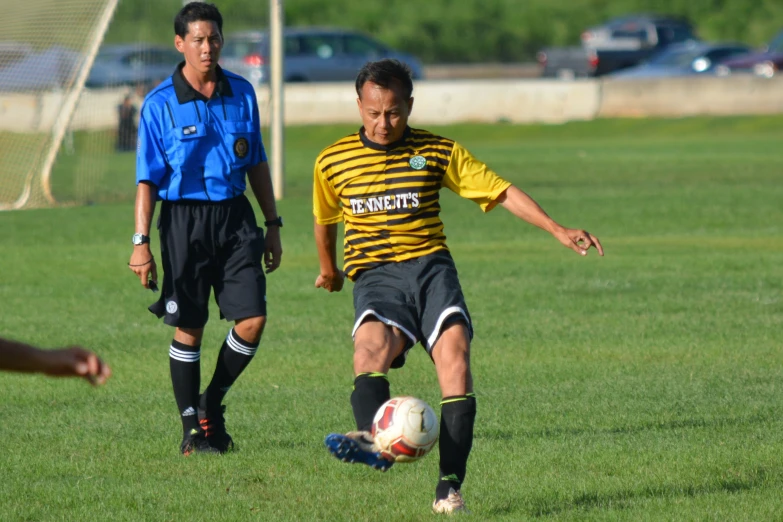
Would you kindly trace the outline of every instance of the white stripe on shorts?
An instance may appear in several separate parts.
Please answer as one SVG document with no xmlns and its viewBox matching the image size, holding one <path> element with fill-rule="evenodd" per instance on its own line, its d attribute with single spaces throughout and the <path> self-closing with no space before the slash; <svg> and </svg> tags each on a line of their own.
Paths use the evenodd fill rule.
<svg viewBox="0 0 783 522">
<path fill-rule="evenodd" d="M 469 329 L 471 328 L 471 324 L 466 312 L 462 308 L 455 306 L 446 309 L 440 314 L 434 330 L 427 340 L 427 346 L 425 347 L 428 352 L 431 352 L 433 346 L 437 340 L 440 334 L 443 323 L 449 316 L 456 314 L 461 314 L 464 318 Z"/>
<path fill-rule="evenodd" d="M 408 330 L 396 322 L 382 316 L 378 314 L 374 309 L 366 309 L 355 323 L 351 336 L 355 337 L 356 332 L 366 317 L 372 314 L 380 321 L 387 325 L 395 327 L 401 330 L 411 341 L 414 346 L 418 341 L 416 337 Z"/>
</svg>

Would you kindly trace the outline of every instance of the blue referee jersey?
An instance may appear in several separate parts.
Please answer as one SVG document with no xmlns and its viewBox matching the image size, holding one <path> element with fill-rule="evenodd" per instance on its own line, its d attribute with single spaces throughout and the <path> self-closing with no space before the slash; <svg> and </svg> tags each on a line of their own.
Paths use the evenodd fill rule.
<svg viewBox="0 0 783 522">
<path fill-rule="evenodd" d="M 172 75 L 147 95 L 141 110 L 137 154 L 136 182 L 149 181 L 157 187 L 159 200 L 175 201 L 186 200 L 220 201 L 242 195 L 246 187 L 246 171 L 250 167 L 267 160 L 261 137 L 258 107 L 255 92 L 251 84 L 241 77 L 218 67 L 216 87 L 212 97 L 208 99 L 189 85 L 182 74 L 183 62 Z"/>
</svg>

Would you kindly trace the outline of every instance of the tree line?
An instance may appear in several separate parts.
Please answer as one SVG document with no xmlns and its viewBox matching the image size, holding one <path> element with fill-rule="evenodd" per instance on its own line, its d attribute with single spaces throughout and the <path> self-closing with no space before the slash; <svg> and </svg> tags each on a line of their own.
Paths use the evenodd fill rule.
<svg viewBox="0 0 783 522">
<path fill-rule="evenodd" d="M 581 33 L 589 26 L 599 24 L 614 16 L 650 11 L 650 0 L 423 0 L 289 0 L 284 4 L 286 25 L 315 25 L 344 27 L 364 31 L 393 47 L 418 56 L 426 63 L 523 62 L 533 60 L 537 51 L 544 46 L 578 45 Z M 702 39 L 742 42 L 761 47 L 783 28 L 783 0 L 656 0 L 655 13 L 685 17 L 691 21 Z M 183 3 L 179 0 L 122 0 L 106 38 L 109 42 L 147 41 L 170 43 L 173 37 L 172 18 Z M 225 34 L 242 29 L 266 29 L 269 19 L 269 0 L 213 0 L 225 17 Z"/>
</svg>

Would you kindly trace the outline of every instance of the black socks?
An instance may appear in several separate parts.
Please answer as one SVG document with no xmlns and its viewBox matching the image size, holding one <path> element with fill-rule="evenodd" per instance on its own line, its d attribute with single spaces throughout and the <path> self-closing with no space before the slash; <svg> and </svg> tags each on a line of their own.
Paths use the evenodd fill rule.
<svg viewBox="0 0 783 522">
<path fill-rule="evenodd" d="M 200 384 L 200 346 L 189 346 L 172 339 L 170 347 L 170 372 L 175 398 L 182 420 L 184 434 L 188 435 L 192 429 L 199 429 L 197 407 Z"/>
<path fill-rule="evenodd" d="M 203 396 L 201 407 L 212 410 L 219 408 L 227 392 L 250 362 L 258 349 L 259 343 L 249 343 L 243 339 L 232 329 L 227 336 L 219 353 L 214 375 Z"/>
<path fill-rule="evenodd" d="M 450 488 L 459 491 L 465 478 L 467 461 L 472 447 L 474 423 L 476 414 L 476 399 L 473 393 L 462 396 L 445 397 L 441 402 L 441 419 L 439 441 L 440 465 L 440 480 L 436 488 L 436 500 L 447 498 Z"/>
<path fill-rule="evenodd" d="M 377 411 L 383 403 L 390 399 L 390 386 L 386 374 L 380 373 L 363 373 L 356 376 L 354 383 L 354 388 L 351 397 L 351 403 L 358 430 L 363 431 L 370 431 L 373 419 Z"/>
</svg>

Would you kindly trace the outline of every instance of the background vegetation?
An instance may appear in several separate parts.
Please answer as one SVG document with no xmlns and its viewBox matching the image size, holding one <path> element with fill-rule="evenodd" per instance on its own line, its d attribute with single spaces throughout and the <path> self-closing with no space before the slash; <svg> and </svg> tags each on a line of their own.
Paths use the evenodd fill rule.
<svg viewBox="0 0 783 522">
<path fill-rule="evenodd" d="M 391 46 L 413 53 L 428 63 L 515 62 L 532 60 L 541 46 L 578 44 L 579 36 L 584 29 L 614 16 L 649 11 L 651 2 L 644 0 L 432 0 L 424 2 L 405 0 L 289 0 L 285 6 L 286 24 L 291 25 L 333 25 L 363 30 L 372 34 Z M 783 27 L 783 2 L 775 0 L 655 0 L 657 13 L 684 16 L 694 23 L 701 37 L 710 40 L 736 40 L 758 46 L 765 44 Z M 107 40 L 115 42 L 133 41 L 138 39 L 165 42 L 171 41 L 173 16 L 182 4 L 179 0 L 122 0 Z M 268 0 L 215 0 L 226 17 L 226 32 L 243 29 L 267 27 L 268 19 Z"/>
</svg>

